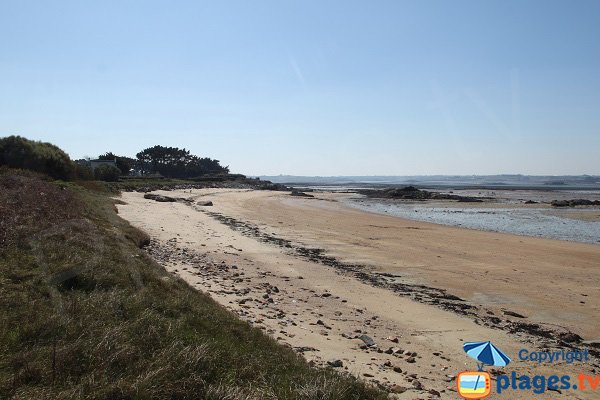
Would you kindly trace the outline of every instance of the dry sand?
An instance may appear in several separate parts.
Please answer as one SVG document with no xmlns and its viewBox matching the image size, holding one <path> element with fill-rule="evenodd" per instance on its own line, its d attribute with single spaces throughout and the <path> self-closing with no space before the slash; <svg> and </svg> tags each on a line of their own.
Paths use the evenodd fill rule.
<svg viewBox="0 0 600 400">
<path fill-rule="evenodd" d="M 303 353 L 306 358 L 319 364 L 338 358 L 346 370 L 366 380 L 408 389 L 397 397 L 409 399 L 428 398 L 439 391 L 441 398 L 457 398 L 453 376 L 460 371 L 476 369 L 476 363 L 462 352 L 462 341 L 491 340 L 514 359 L 505 372 L 523 374 L 569 374 L 574 377 L 580 372 L 599 374 L 598 362 L 543 365 L 517 360 L 518 349 L 556 348 L 556 341 L 527 333 L 526 324 L 537 323 L 544 332 L 575 332 L 587 340 L 598 341 L 600 322 L 600 246 L 470 230 L 413 221 L 351 209 L 336 201 L 345 194 L 318 193 L 316 199 L 293 197 L 281 192 L 207 189 L 156 193 L 215 202 L 213 207 L 145 200 L 142 193 L 123 193 L 119 214 L 153 236 L 150 252 L 168 269 L 256 326 Z M 547 391 L 542 398 L 600 398 L 595 392 L 570 392 L 562 395 Z M 500 398 L 541 398 L 528 392 L 509 392 Z M 378 347 L 367 349 L 357 336 L 365 334 L 374 339 Z M 521 314 L 527 318 L 505 315 L 506 311 Z M 324 254 L 310 251 L 315 248 L 324 249 Z"/>
</svg>

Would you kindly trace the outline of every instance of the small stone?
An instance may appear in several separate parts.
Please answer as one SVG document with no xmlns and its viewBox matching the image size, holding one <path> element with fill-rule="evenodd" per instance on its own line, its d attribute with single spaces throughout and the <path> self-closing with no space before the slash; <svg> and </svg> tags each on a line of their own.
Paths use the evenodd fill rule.
<svg viewBox="0 0 600 400">
<path fill-rule="evenodd" d="M 370 347 L 377 345 L 376 344 L 375 342 L 370 336 L 362 334 L 364 335 L 359 336 L 359 339 L 363 341 L 365 345 L 366 345 Z"/>
<path fill-rule="evenodd" d="M 422 390 L 423 388 L 423 386 L 421 382 L 417 380 L 413 380 L 412 383 L 413 387 L 415 387 L 415 389 Z"/>
<path fill-rule="evenodd" d="M 343 363 L 342 361 L 338 359 L 333 359 L 335 360 L 330 360 L 326 363 L 330 366 L 336 368 L 343 367 Z"/>
<path fill-rule="evenodd" d="M 405 387 L 398 385 L 394 385 L 390 387 L 390 392 L 395 393 L 397 394 L 406 392 L 409 389 Z"/>
</svg>

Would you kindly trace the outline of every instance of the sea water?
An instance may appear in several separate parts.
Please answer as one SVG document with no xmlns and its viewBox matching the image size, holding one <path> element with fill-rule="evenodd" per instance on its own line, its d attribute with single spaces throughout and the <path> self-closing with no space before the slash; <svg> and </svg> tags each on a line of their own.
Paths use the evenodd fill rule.
<svg viewBox="0 0 600 400">
<path fill-rule="evenodd" d="M 408 219 L 466 228 L 564 240 L 600 244 L 600 222 L 580 220 L 549 214 L 549 208 L 511 208 L 457 207 L 429 206 L 425 203 L 404 203 L 358 197 L 345 199 L 344 202 L 353 207 L 372 212 L 396 216 Z M 577 209 L 578 212 L 600 213 L 600 209 Z"/>
</svg>

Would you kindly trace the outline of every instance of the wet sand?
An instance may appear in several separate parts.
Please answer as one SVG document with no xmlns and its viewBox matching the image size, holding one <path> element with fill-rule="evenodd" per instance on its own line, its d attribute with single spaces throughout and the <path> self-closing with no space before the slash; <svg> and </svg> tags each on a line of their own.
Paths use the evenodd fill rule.
<svg viewBox="0 0 600 400">
<path fill-rule="evenodd" d="M 214 201 L 213 208 L 179 203 L 160 203 L 144 199 L 141 193 L 124 193 L 122 199 L 128 204 L 119 206 L 120 215 L 153 236 L 150 252 L 170 271 L 178 274 L 200 290 L 206 291 L 228 308 L 304 354 L 307 359 L 320 363 L 339 358 L 349 372 L 370 380 L 406 388 L 399 398 L 426 398 L 436 391 L 444 398 L 455 398 L 453 376 L 462 370 L 476 368 L 475 363 L 462 352 L 462 341 L 491 340 L 514 358 L 509 370 L 521 373 L 578 373 L 592 370 L 593 364 L 582 364 L 541 366 L 516 359 L 520 348 L 570 346 L 555 339 L 572 331 L 587 340 L 598 340 L 600 290 L 597 284 L 600 272 L 600 246 L 477 231 L 413 221 L 352 209 L 337 201 L 347 195 L 319 193 L 315 199 L 293 197 L 281 192 L 224 190 L 194 190 L 190 192 L 159 192 L 167 195 Z M 363 349 L 362 333 L 374 338 L 378 348 Z M 545 338 L 530 332 L 530 324 L 537 324 L 539 331 L 553 337 Z M 568 398 L 593 398 L 590 393 L 573 392 Z M 518 398 L 535 398 L 524 392 L 519 392 Z"/>
</svg>

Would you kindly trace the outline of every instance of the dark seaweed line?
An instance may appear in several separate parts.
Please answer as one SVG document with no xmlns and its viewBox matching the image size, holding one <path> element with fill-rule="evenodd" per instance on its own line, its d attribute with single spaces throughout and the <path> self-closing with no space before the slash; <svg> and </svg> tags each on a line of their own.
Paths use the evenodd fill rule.
<svg viewBox="0 0 600 400">
<path fill-rule="evenodd" d="M 370 268 L 366 265 L 345 263 L 324 254 L 324 249 L 307 247 L 300 245 L 294 245 L 291 241 L 263 232 L 256 226 L 246 222 L 214 212 L 193 207 L 197 210 L 203 212 L 234 230 L 263 242 L 273 244 L 307 260 L 335 268 L 338 273 L 352 276 L 370 285 L 391 290 L 399 295 L 408 297 L 418 302 L 437 306 L 443 309 L 473 318 L 475 322 L 489 327 L 506 331 L 512 334 L 522 333 L 538 338 L 545 345 L 554 345 L 564 348 L 573 348 L 583 340 L 580 336 L 566 329 L 559 331 L 544 327 L 538 324 L 518 321 L 504 320 L 494 315 L 490 310 L 481 309 L 488 315 L 480 315 L 476 313 L 479 308 L 454 295 L 450 294 L 444 289 L 429 287 L 424 285 L 390 282 L 387 278 L 397 278 L 398 276 L 390 274 L 367 272 Z M 596 357 L 600 357 L 600 351 L 590 349 L 590 353 Z"/>
</svg>

